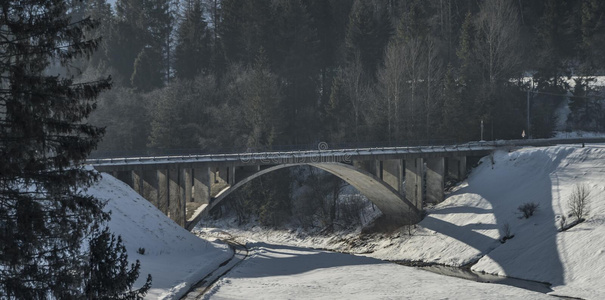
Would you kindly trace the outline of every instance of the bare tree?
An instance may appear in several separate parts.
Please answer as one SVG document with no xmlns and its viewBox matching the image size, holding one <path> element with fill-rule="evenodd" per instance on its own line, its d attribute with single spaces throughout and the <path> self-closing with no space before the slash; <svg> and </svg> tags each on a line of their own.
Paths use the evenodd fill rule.
<svg viewBox="0 0 605 300">
<path fill-rule="evenodd" d="M 589 208 L 590 200 L 590 191 L 585 184 L 576 184 L 568 200 L 568 207 L 572 216 L 573 216 L 579 221 L 584 220 L 584 217 L 589 213 L 590 207 Z"/>
<path fill-rule="evenodd" d="M 367 102 L 368 95 L 370 94 L 370 88 L 363 78 L 364 74 L 363 65 L 359 53 L 357 53 L 353 62 L 350 63 L 339 71 L 340 83 L 341 81 L 344 96 L 348 105 L 348 109 L 352 110 L 353 118 L 353 129 L 356 142 L 360 140 L 360 127 L 362 123 L 363 117 L 364 106 Z"/>
<path fill-rule="evenodd" d="M 508 79 L 511 73 L 515 71 L 520 64 L 522 56 L 519 52 L 520 30 L 519 12 L 511 0 L 492 0 L 482 2 L 477 22 L 478 38 L 477 52 L 478 58 L 483 65 L 487 72 L 490 86 L 493 86 L 497 80 L 504 79 Z"/>
<path fill-rule="evenodd" d="M 392 41 L 387 48 L 385 55 L 385 68 L 381 69 L 379 73 L 379 80 L 382 91 L 382 95 L 378 97 L 374 109 L 377 113 L 377 117 L 385 117 L 387 125 L 387 133 L 389 141 L 393 138 L 397 139 L 400 133 L 400 110 L 405 94 L 405 78 L 402 71 L 405 67 L 403 50 L 401 46 L 396 41 Z"/>
<path fill-rule="evenodd" d="M 442 82 L 442 78 L 444 74 L 443 64 L 439 58 L 438 48 L 434 39 L 428 38 L 426 45 L 426 87 L 425 108 L 426 136 L 427 138 L 431 136 L 431 129 L 434 129 L 432 125 L 432 120 L 434 120 L 436 116 L 435 112 L 442 107 L 442 103 L 440 101 L 440 94 L 432 92 L 438 90 L 439 86 Z"/>
<path fill-rule="evenodd" d="M 480 91 L 481 95 L 478 100 L 477 106 L 479 115 L 488 122 L 493 122 L 495 101 L 498 87 L 503 86 L 500 84 L 513 76 L 515 71 L 519 70 L 521 62 L 522 54 L 520 50 L 520 23 L 519 12 L 512 0 L 491 0 L 482 2 L 476 23 L 477 35 L 475 51 L 478 61 L 482 68 L 484 76 L 483 87 Z"/>
</svg>

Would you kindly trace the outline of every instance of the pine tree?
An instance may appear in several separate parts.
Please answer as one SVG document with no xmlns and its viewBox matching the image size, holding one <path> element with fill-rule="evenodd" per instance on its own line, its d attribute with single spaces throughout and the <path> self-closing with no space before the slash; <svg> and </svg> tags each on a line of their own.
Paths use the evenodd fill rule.
<svg viewBox="0 0 605 300">
<path fill-rule="evenodd" d="M 353 6 L 347 31 L 346 45 L 348 52 L 348 58 L 349 62 L 359 59 L 363 67 L 363 76 L 365 81 L 369 82 L 373 82 L 378 68 L 382 62 L 384 50 L 392 33 L 391 22 L 386 9 L 378 7 L 365 0 L 357 0 Z"/>
<path fill-rule="evenodd" d="M 132 285 L 139 275 L 140 269 L 140 263 L 138 260 L 128 268 L 128 256 L 125 247 L 122 242 L 121 236 L 115 237 L 115 235 L 110 233 L 107 227 L 89 241 L 89 258 L 85 273 L 85 294 L 87 299 L 141 299 L 151 287 L 151 275 L 148 275 L 146 282 L 141 288 L 132 291 Z"/>
<path fill-rule="evenodd" d="M 234 0 L 224 0 L 221 2 L 222 14 L 222 21 L 220 25 L 220 34 L 223 48 L 227 61 L 232 62 L 240 62 L 246 65 L 253 64 L 257 54 L 261 47 L 268 51 L 268 55 L 271 56 L 269 42 L 272 30 L 271 25 L 271 0 L 246 1 Z"/>
<path fill-rule="evenodd" d="M 117 0 L 115 4 L 116 15 L 114 21 L 111 25 L 111 35 L 107 37 L 108 49 L 107 53 L 110 66 L 116 71 L 119 82 L 126 86 L 130 86 L 130 80 L 134 70 L 134 63 L 142 49 L 146 44 L 147 35 L 144 26 L 146 22 L 143 10 L 143 0 Z"/>
<path fill-rule="evenodd" d="M 248 135 L 248 147 L 256 148 L 265 147 L 270 147 L 281 132 L 281 122 L 279 113 L 281 106 L 281 96 L 277 81 L 276 76 L 269 71 L 267 58 L 262 47 L 261 47 L 253 68 L 249 72 L 249 76 L 244 88 L 244 92 L 245 98 L 241 100 L 244 107 L 244 114 L 245 122 L 250 131 Z"/>
<path fill-rule="evenodd" d="M 13 299 L 71 299 L 84 297 L 82 273 L 87 269 L 86 255 L 81 248 L 83 242 L 99 224 L 110 217 L 102 208 L 103 204 L 97 199 L 82 192 L 97 178 L 96 173 L 80 166 L 102 137 L 103 129 L 84 123 L 95 107 L 98 94 L 110 87 L 110 78 L 102 78 L 93 82 L 74 83 L 74 79 L 59 75 L 48 75 L 45 70 L 53 62 L 59 62 L 64 68 L 76 57 L 90 56 L 99 43 L 99 39 L 86 39 L 84 32 L 95 28 L 99 24 L 91 19 L 71 20 L 66 3 L 62 0 L 3 1 L 0 5 L 0 75 L 0 155 L 2 159 L 0 166 L 0 298 Z"/>
<path fill-rule="evenodd" d="M 162 60 L 161 53 L 152 47 L 144 47 L 139 53 L 134 62 L 134 67 L 133 72 L 130 78 L 131 85 L 141 92 L 148 92 L 154 89 L 162 86 L 163 82 L 162 78 L 163 78 L 161 66 L 162 65 L 157 62 Z"/>
<path fill-rule="evenodd" d="M 117 0 L 116 5 L 116 16 L 115 21 L 112 25 L 112 32 L 108 44 L 108 57 L 111 66 L 118 72 L 119 78 L 123 79 L 122 83 L 126 86 L 130 85 L 142 91 L 148 91 L 152 89 L 161 87 L 170 78 L 170 63 L 171 35 L 173 27 L 174 17 L 171 12 L 173 2 L 162 0 Z"/>
<path fill-rule="evenodd" d="M 184 17 L 178 29 L 177 43 L 175 57 L 175 70 L 177 78 L 190 79 L 201 73 L 208 73 L 210 66 L 210 33 L 207 28 L 207 24 L 204 18 L 204 12 L 202 8 L 200 0 L 196 0 L 185 8 Z"/>
<path fill-rule="evenodd" d="M 317 61 L 319 41 L 316 32 L 311 23 L 311 18 L 304 4 L 299 0 L 284 0 L 273 2 L 273 20 L 276 31 L 271 40 L 275 54 L 271 56 L 271 65 L 278 66 L 273 68 L 278 75 L 283 78 L 281 86 L 284 94 L 284 108 L 286 116 L 286 127 L 288 143 L 298 144 L 307 143 L 317 140 L 317 133 L 319 129 L 319 117 L 315 112 L 319 96 L 317 87 L 318 75 L 320 71 Z"/>
</svg>

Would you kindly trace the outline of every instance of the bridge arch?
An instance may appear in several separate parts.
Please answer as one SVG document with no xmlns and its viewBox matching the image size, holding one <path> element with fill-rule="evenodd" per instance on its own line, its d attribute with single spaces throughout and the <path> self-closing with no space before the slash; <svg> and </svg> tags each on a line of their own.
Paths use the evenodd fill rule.
<svg viewBox="0 0 605 300">
<path fill-rule="evenodd" d="M 376 205 L 391 223 L 402 225 L 410 222 L 417 223 L 421 217 L 418 209 L 395 189 L 374 175 L 366 171 L 347 164 L 330 162 L 323 162 L 321 163 L 306 163 L 284 164 L 273 166 L 259 171 L 243 179 L 234 185 L 221 192 L 216 198 L 212 199 L 211 203 L 206 207 L 205 212 L 209 212 L 226 198 L 230 194 L 245 184 L 263 175 L 280 169 L 305 165 L 311 166 L 328 172 L 340 178 L 354 187 Z M 192 221 L 188 227 L 194 227 L 199 221 L 199 217 Z"/>
</svg>

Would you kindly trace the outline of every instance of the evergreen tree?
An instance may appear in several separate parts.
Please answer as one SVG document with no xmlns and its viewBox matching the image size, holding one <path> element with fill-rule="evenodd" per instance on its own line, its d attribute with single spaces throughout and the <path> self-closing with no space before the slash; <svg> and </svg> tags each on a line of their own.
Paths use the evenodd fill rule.
<svg viewBox="0 0 605 300">
<path fill-rule="evenodd" d="M 131 85 L 140 92 L 148 92 L 154 89 L 162 86 L 163 82 L 162 78 L 163 78 L 161 66 L 157 61 L 162 61 L 161 53 L 152 47 L 144 47 L 139 53 L 134 62 L 134 68 L 130 80 Z"/>
<path fill-rule="evenodd" d="M 76 57 L 87 56 L 98 46 L 98 39 L 86 40 L 83 31 L 93 29 L 99 24 L 88 18 L 72 22 L 64 1 L 33 1 L 1 2 L 0 22 L 3 26 L 0 32 L 0 74 L 3 74 L 0 84 L 0 155 L 4 158 L 0 168 L 0 297 L 10 299 L 40 299 L 49 298 L 68 299 L 84 297 L 82 274 L 86 268 L 86 255 L 81 251 L 82 242 L 99 223 L 108 218 L 108 214 L 102 211 L 102 202 L 81 192 L 95 180 L 97 174 L 80 166 L 101 138 L 104 131 L 84 122 L 95 107 L 95 99 L 100 92 L 110 87 L 109 78 L 102 78 L 95 82 L 75 83 L 72 79 L 57 75 L 46 75 L 45 70 L 54 59 L 65 66 Z"/>
<path fill-rule="evenodd" d="M 204 18 L 204 13 L 200 0 L 196 0 L 185 7 L 184 17 L 178 29 L 177 43 L 175 51 L 175 70 L 177 78 L 191 79 L 202 72 L 207 73 L 210 67 L 210 33 L 207 28 L 207 24 Z"/>
<path fill-rule="evenodd" d="M 346 43 L 349 62 L 359 59 L 363 67 L 363 77 L 365 81 L 370 82 L 374 81 L 378 67 L 382 64 L 383 53 L 386 46 L 392 33 L 391 22 L 386 9 L 372 4 L 367 0 L 356 0 L 350 15 L 349 25 L 347 29 L 347 36 Z"/>
<path fill-rule="evenodd" d="M 575 5 L 582 11 L 575 13 L 580 15 L 580 23 L 581 41 L 578 42 L 579 48 L 581 68 L 582 75 L 594 75 L 594 72 L 600 70 L 605 62 L 605 59 L 600 50 L 605 48 L 605 6 L 602 1 L 594 0 L 585 0 Z"/>
<path fill-rule="evenodd" d="M 536 53 L 535 68 L 538 72 L 534 75 L 534 79 L 538 84 L 538 88 L 542 90 L 548 89 L 552 92 L 563 92 L 554 90 L 549 87 L 561 88 L 566 89 L 565 84 L 561 78 L 569 73 L 568 62 L 573 55 L 573 51 L 575 44 L 570 36 L 573 32 L 569 27 L 571 7 L 570 1 L 547 0 L 539 2 L 541 5 L 537 24 L 535 26 L 535 47 Z"/>
<path fill-rule="evenodd" d="M 449 64 L 444 80 L 444 90 L 443 88 L 444 99 L 443 116 L 442 131 L 444 135 L 449 138 L 453 138 L 457 141 L 463 141 L 466 137 L 464 124 L 465 115 L 463 103 L 459 89 L 455 79 L 454 68 Z"/>
<path fill-rule="evenodd" d="M 163 0 L 117 0 L 116 5 L 116 17 L 111 32 L 108 48 L 108 58 L 111 66 L 116 70 L 124 85 L 130 85 L 142 91 L 148 91 L 152 89 L 161 87 L 170 78 L 170 64 L 171 34 L 173 27 L 174 17 L 172 13 L 172 2 Z"/>
<path fill-rule="evenodd" d="M 255 149 L 270 147 L 281 132 L 282 123 L 280 119 L 281 97 L 280 92 L 275 75 L 270 72 L 267 65 L 267 58 L 262 47 L 254 66 L 244 87 L 244 97 L 241 101 L 244 108 L 244 120 L 250 131 L 248 134 L 248 147 Z"/>
<path fill-rule="evenodd" d="M 220 25 L 220 34 L 223 48 L 227 61 L 232 62 L 240 62 L 246 65 L 253 64 L 260 49 L 262 47 L 267 51 L 269 56 L 273 55 L 270 50 L 269 43 L 270 37 L 273 29 L 270 25 L 272 20 L 271 11 L 271 0 L 248 1 L 232 0 L 222 0 L 221 4 L 222 12 L 222 21 Z"/>
<path fill-rule="evenodd" d="M 452 113 L 456 116 L 463 112 L 466 116 L 458 124 L 455 128 L 456 132 L 457 140 L 471 140 L 477 138 L 476 131 L 477 125 L 481 121 L 477 113 L 477 89 L 480 84 L 478 78 L 479 71 L 477 65 L 474 52 L 475 35 L 475 29 L 473 22 L 472 14 L 469 12 L 466 16 L 464 23 L 462 24 L 458 48 L 456 52 L 460 64 L 456 74 L 456 80 L 458 103 L 455 107 L 456 112 L 444 109 L 444 117 L 448 114 Z M 452 100 L 445 99 L 446 104 Z M 451 97 L 448 92 L 445 97 Z"/>
<path fill-rule="evenodd" d="M 115 237 L 115 235 L 110 233 L 107 227 L 89 241 L 89 258 L 85 273 L 85 294 L 87 299 L 142 299 L 151 287 L 151 275 L 148 275 L 146 282 L 142 287 L 136 290 L 132 290 L 132 285 L 139 276 L 140 264 L 138 260 L 128 268 L 128 256 L 125 247 L 122 242 L 121 236 Z"/>
<path fill-rule="evenodd" d="M 134 63 L 142 49 L 146 44 L 146 32 L 145 27 L 146 21 L 146 17 L 143 11 L 143 0 L 118 0 L 115 4 L 116 15 L 114 21 L 111 25 L 111 34 L 108 38 L 108 49 L 107 53 L 110 66 L 116 71 L 118 80 L 125 86 L 130 86 L 130 82 L 134 69 Z"/>
<path fill-rule="evenodd" d="M 281 86 L 284 96 L 283 106 L 286 117 L 285 131 L 289 133 L 285 142 L 295 144 L 309 143 L 317 140 L 320 121 L 316 112 L 320 95 L 317 87 L 318 77 L 320 70 L 317 62 L 319 41 L 306 7 L 300 0 L 284 0 L 273 2 L 273 21 L 277 29 L 271 43 L 274 47 L 274 55 L 270 57 L 271 65 L 277 66 L 275 73 L 283 78 Z"/>
</svg>

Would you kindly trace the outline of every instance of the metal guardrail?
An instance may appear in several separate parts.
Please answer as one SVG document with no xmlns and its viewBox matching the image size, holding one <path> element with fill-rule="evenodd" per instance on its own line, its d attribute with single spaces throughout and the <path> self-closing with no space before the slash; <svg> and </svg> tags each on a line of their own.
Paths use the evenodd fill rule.
<svg viewBox="0 0 605 300">
<path fill-rule="evenodd" d="M 311 144 L 276 145 L 265 147 L 231 148 L 225 148 L 207 149 L 195 148 L 157 149 L 159 148 L 140 150 L 110 151 L 93 151 L 89 157 L 90 159 L 107 158 L 140 157 L 150 157 L 169 156 L 192 155 L 221 154 L 252 153 L 283 152 L 319 150 L 321 146 L 326 150 L 331 149 L 335 150 L 340 149 L 369 148 L 398 147 L 425 146 L 440 146 L 456 144 L 456 140 L 446 139 L 428 139 L 426 140 L 419 140 L 395 142 L 386 142 L 340 143 L 333 143 L 319 142 Z"/>
<path fill-rule="evenodd" d="M 201 154 L 191 153 L 175 155 L 143 156 L 131 156 L 87 159 L 86 163 L 95 166 L 127 165 L 146 164 L 198 162 L 221 162 L 236 161 L 271 160 L 275 161 L 291 159 L 318 158 L 334 156 L 347 156 L 393 154 L 416 154 L 434 152 L 446 153 L 451 152 L 474 151 L 489 151 L 501 147 L 540 146 L 547 146 L 561 144 L 605 143 L 605 137 L 600 138 L 545 139 L 484 141 L 445 145 L 393 146 L 381 147 L 362 147 L 335 149 L 325 149 L 303 150 L 299 149 L 288 151 L 275 151 L 211 154 Z"/>
</svg>

